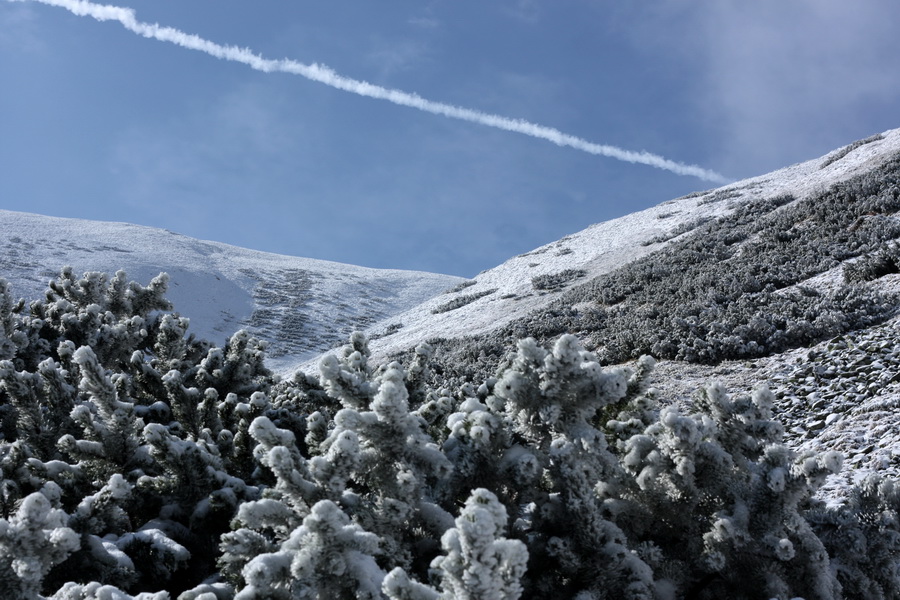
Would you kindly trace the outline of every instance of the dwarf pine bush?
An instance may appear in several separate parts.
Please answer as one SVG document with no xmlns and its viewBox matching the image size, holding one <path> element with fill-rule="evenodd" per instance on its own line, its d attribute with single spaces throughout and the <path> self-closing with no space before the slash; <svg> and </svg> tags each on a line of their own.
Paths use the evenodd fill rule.
<svg viewBox="0 0 900 600">
<path fill-rule="evenodd" d="M 874 252 L 865 255 L 853 262 L 844 263 L 843 272 L 844 280 L 848 283 L 870 281 L 880 278 L 886 275 L 900 272 L 900 246 L 895 242 L 884 245 Z"/>
<path fill-rule="evenodd" d="M 171 312 L 165 294 L 167 278 L 162 274 L 146 287 L 128 280 L 123 272 L 112 278 L 93 272 L 79 278 L 66 268 L 50 285 L 44 301 L 12 303 L 6 283 L 0 286 L 0 304 L 4 330 L 0 347 L 8 349 L 0 365 L 0 413 L 3 419 L 0 437 L 0 526 L 5 534 L 0 550 L 11 556 L 1 579 L 15 591 L 3 597 L 32 599 L 59 589 L 62 597 L 93 597 L 109 587 L 132 593 L 185 590 L 214 572 L 216 547 L 240 503 L 257 497 L 260 490 L 240 477 L 242 422 L 232 416 L 252 404 L 251 390 L 267 390 L 272 381 L 262 364 L 261 344 L 239 332 L 223 350 L 185 335 L 186 320 Z M 19 566 L 21 548 L 42 536 L 48 540 L 40 563 Z M 33 512 L 22 508 L 45 504 L 49 511 L 36 511 L 47 524 L 22 526 Z M 225 426 L 216 411 L 226 409 L 232 422 Z"/>
<path fill-rule="evenodd" d="M 321 361 L 320 376 L 278 381 L 264 368 L 264 344 L 239 331 L 220 348 L 187 335 L 187 321 L 169 310 L 162 276 L 148 286 L 91 273 L 79 279 L 66 269 L 41 302 L 12 302 L 7 285 L 0 285 L 0 592 L 3 598 L 203 600 L 389 598 L 395 600 L 561 598 L 593 599 L 766 598 L 893 598 L 899 593 L 900 495 L 895 481 L 867 480 L 839 507 L 824 506 L 814 495 L 826 476 L 842 466 L 838 453 L 799 454 L 784 445 L 771 394 L 764 386 L 749 393 L 730 393 L 717 383 L 702 389 L 689 409 L 671 405 L 651 387 L 654 361 L 646 356 L 629 366 L 607 368 L 572 335 L 562 335 L 548 348 L 530 337 L 519 341 L 491 378 L 459 386 L 445 380 L 428 344 L 418 347 L 407 363 L 372 364 L 366 337 L 356 332 L 342 351 Z"/>
</svg>

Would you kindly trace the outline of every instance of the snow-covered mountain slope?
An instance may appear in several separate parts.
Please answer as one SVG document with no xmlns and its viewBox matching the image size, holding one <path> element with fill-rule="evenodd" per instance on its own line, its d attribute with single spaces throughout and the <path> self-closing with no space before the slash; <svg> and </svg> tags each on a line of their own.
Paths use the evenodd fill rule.
<svg viewBox="0 0 900 600">
<path fill-rule="evenodd" d="M 145 283 L 162 270 L 171 276 L 168 296 L 178 311 L 192 320 L 191 331 L 218 343 L 243 326 L 270 343 L 268 367 L 285 375 L 298 368 L 315 374 L 319 356 L 342 344 L 351 330 L 366 328 L 375 361 L 409 349 L 428 339 L 459 341 L 467 360 L 478 362 L 486 339 L 503 348 L 532 331 L 546 313 L 561 310 L 584 341 L 622 315 L 646 310 L 645 298 L 601 302 L 595 294 L 620 268 L 643 261 L 662 266 L 684 242 L 721 233 L 715 229 L 748 207 L 738 235 L 726 259 L 742 269 L 739 259 L 766 231 L 752 225 L 755 219 L 776 223 L 777 213 L 791 214 L 774 238 L 810 231 L 810 203 L 831 202 L 821 211 L 826 222 L 843 209 L 842 200 L 825 192 L 856 177 L 875 174 L 890 164 L 893 182 L 897 182 L 900 130 L 891 130 L 835 151 L 823 157 L 719 188 L 668 201 L 649 209 L 596 225 L 512 259 L 469 280 L 427 273 L 380 270 L 258 252 L 139 226 L 53 218 L 0 210 L 0 276 L 10 280 L 15 295 L 36 298 L 64 264 L 78 271 L 127 271 L 129 278 Z M 711 366 L 663 359 L 656 370 L 655 385 L 664 401 L 690 405 L 692 393 L 712 380 L 721 380 L 730 390 L 745 391 L 768 380 L 778 396 L 778 413 L 794 446 L 808 449 L 839 448 L 849 457 L 846 470 L 828 485 L 835 494 L 864 473 L 880 470 L 900 475 L 900 387 L 900 354 L 893 350 L 900 319 L 896 317 L 852 332 L 843 327 L 839 337 L 785 351 L 723 361 Z M 803 288 L 834 295 L 843 283 L 843 265 L 861 260 L 900 235 L 897 206 L 882 211 L 866 212 L 840 230 L 857 234 L 854 251 L 830 248 L 820 229 L 810 240 L 831 258 L 772 291 L 773 296 L 788 295 Z M 900 293 L 899 274 L 882 277 L 865 286 L 871 292 Z M 794 275 L 803 270 L 783 254 L 777 268 Z M 720 311 L 724 302 L 712 298 L 710 306 Z M 452 348 L 439 358 L 457 360 Z M 590 321 L 599 304 L 603 319 Z M 861 312 L 861 322 L 876 312 Z M 552 337 L 560 328 L 540 332 Z"/>
<path fill-rule="evenodd" d="M 896 180 L 896 161 L 900 151 L 900 130 L 892 130 L 846 146 L 823 157 L 712 190 L 665 202 L 655 207 L 590 227 L 504 263 L 449 291 L 369 328 L 370 345 L 376 360 L 402 352 L 428 339 L 457 340 L 439 359 L 442 369 L 451 361 L 469 362 L 476 377 L 485 373 L 476 363 L 493 361 L 490 345 L 509 346 L 514 338 L 535 334 L 530 327 L 547 313 L 561 308 L 577 313 L 584 307 L 566 305 L 594 282 L 606 283 L 604 276 L 643 258 L 663 264 L 680 242 L 709 234 L 725 217 L 749 206 L 749 219 L 764 218 L 775 223 L 778 211 L 788 216 L 781 235 L 809 230 L 808 218 L 827 221 L 845 210 L 841 195 L 846 193 L 846 211 L 885 174 Z M 847 459 L 841 473 L 830 477 L 822 493 L 838 502 L 845 498 L 847 487 L 871 473 L 900 476 L 900 359 L 895 340 L 900 327 L 900 315 L 881 323 L 846 332 L 825 341 L 765 355 L 704 365 L 675 360 L 660 360 L 653 379 L 660 400 L 689 408 L 699 388 L 719 380 L 731 391 L 740 394 L 766 382 L 777 396 L 776 416 L 784 423 L 787 441 L 800 451 L 840 450 Z M 830 239 L 818 239 L 818 249 L 835 265 L 824 270 L 806 268 L 815 275 L 795 277 L 796 282 L 773 290 L 773 295 L 808 294 L 835 295 L 844 283 L 844 266 L 874 253 L 859 246 L 851 253 L 829 247 Z M 872 227 L 860 236 L 872 248 L 883 248 L 900 226 L 894 207 L 860 216 L 840 233 Z M 875 298 L 896 298 L 900 289 L 900 274 L 889 274 L 862 285 Z M 788 273 L 803 271 L 788 258 L 777 267 Z M 764 231 L 733 244 L 748 249 Z M 645 308 L 626 300 L 620 313 Z M 754 213 L 754 203 L 770 200 L 766 210 Z M 873 183 L 847 184 L 855 179 L 871 177 Z M 577 332 L 583 340 L 595 333 L 585 328 Z M 829 196 L 827 191 L 846 184 L 850 187 Z M 307 361 L 303 369 L 315 373 L 315 361 Z M 880 314 L 892 313 L 888 304 Z M 820 205 L 820 215 L 809 216 Z M 797 255 L 798 264 L 809 258 Z M 816 236 L 810 249 L 816 253 Z M 610 316 L 618 307 L 607 307 Z"/>
<path fill-rule="evenodd" d="M 129 278 L 144 284 L 163 271 L 170 275 L 168 296 L 177 311 L 191 319 L 190 332 L 220 344 L 237 329 L 246 328 L 269 343 L 270 366 L 279 371 L 344 341 L 349 333 L 417 305 L 462 281 L 457 277 L 430 273 L 373 269 L 326 261 L 292 257 L 244 249 L 216 242 L 197 240 L 165 230 L 120 223 L 57 218 L 0 210 L 0 276 L 10 281 L 14 296 L 32 299 L 41 297 L 47 284 L 66 265 L 72 266 L 76 273 L 95 271 L 110 273 L 125 269 Z"/>
<path fill-rule="evenodd" d="M 452 290 L 369 328 L 370 345 L 376 360 L 400 352 L 428 339 L 456 340 L 464 359 L 472 364 L 497 358 L 484 353 L 491 340 L 502 339 L 501 345 L 510 345 L 509 329 L 517 330 L 516 337 L 533 334 L 534 314 L 562 307 L 577 313 L 582 307 L 565 305 L 591 282 L 643 258 L 664 263 L 679 242 L 709 233 L 724 218 L 759 201 L 774 200 L 760 215 L 775 223 L 778 211 L 787 216 L 784 231 L 770 232 L 775 236 L 800 234 L 813 228 L 803 217 L 820 206 L 820 214 L 806 218 L 830 221 L 837 212 L 848 212 L 886 172 L 896 183 L 900 130 L 891 130 L 806 162 L 717 189 L 669 201 L 649 209 L 591 227 L 503 263 Z M 652 381 L 662 402 L 680 404 L 689 410 L 697 390 L 713 381 L 721 381 L 729 390 L 740 394 L 766 382 L 777 396 L 776 415 L 784 424 L 788 443 L 802 451 L 840 450 L 846 458 L 844 469 L 828 481 L 822 493 L 840 502 L 848 486 L 871 473 L 900 476 L 900 356 L 896 342 L 900 315 L 862 327 L 815 343 L 780 352 L 705 365 L 675 360 L 660 360 Z M 892 197 L 895 206 L 862 215 L 841 231 L 860 233 L 870 249 L 858 246 L 851 252 L 829 246 L 831 239 L 814 239 L 808 250 L 828 255 L 833 266 L 824 270 L 805 269 L 815 274 L 771 291 L 772 295 L 807 294 L 836 295 L 844 282 L 844 266 L 878 253 L 900 229 L 896 209 L 897 185 L 889 183 L 885 197 Z M 862 285 L 863 293 L 894 302 L 900 291 L 900 274 L 888 274 Z M 788 259 L 772 267 L 799 273 L 807 257 L 796 255 L 797 266 Z M 764 232 L 737 240 L 733 257 L 753 245 Z M 645 308 L 630 301 L 621 303 L 623 312 Z M 871 183 L 849 184 L 856 177 L 871 177 Z M 451 356 L 453 349 L 438 359 L 443 369 Z M 883 314 L 896 314 L 896 307 L 884 306 Z M 830 188 L 847 185 L 839 193 L 828 195 Z M 303 368 L 314 373 L 316 363 L 309 361 Z M 612 316 L 617 309 L 614 302 L 605 308 Z M 576 331 L 583 340 L 595 332 Z"/>
<path fill-rule="evenodd" d="M 834 184 L 876 168 L 900 151 L 900 128 L 852 144 L 822 157 L 718 188 L 669 201 L 648 209 L 595 225 L 524 254 L 515 257 L 444 294 L 434 296 L 421 304 L 370 327 L 368 331 L 374 356 L 383 357 L 409 348 L 429 338 L 458 338 L 487 333 L 550 304 L 568 288 L 595 278 L 658 250 L 703 224 L 754 201 L 788 195 L 799 201 L 823 191 Z M 306 371 L 315 371 L 315 360 L 302 365 Z"/>
</svg>

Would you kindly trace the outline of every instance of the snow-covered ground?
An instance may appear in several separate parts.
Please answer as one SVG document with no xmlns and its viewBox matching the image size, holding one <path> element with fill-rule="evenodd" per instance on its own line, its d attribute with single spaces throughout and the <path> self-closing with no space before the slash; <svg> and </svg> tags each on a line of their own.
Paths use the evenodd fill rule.
<svg viewBox="0 0 900 600">
<path fill-rule="evenodd" d="M 844 154 L 845 149 L 837 150 L 823 157 L 794 165 L 757 177 L 735 182 L 720 188 L 664 202 L 654 207 L 595 225 L 524 254 L 511 258 L 499 266 L 483 272 L 458 291 L 435 296 L 420 304 L 370 327 L 367 332 L 373 339 L 370 346 L 376 359 L 409 348 L 428 338 L 455 338 L 487 332 L 525 315 L 548 303 L 568 286 L 594 278 L 661 248 L 680 231 L 688 232 L 692 224 L 724 215 L 746 202 L 789 194 L 799 200 L 821 191 L 835 183 L 879 165 L 900 150 L 900 128 L 882 133 L 882 138 L 868 142 Z M 536 289 L 532 282 L 534 277 L 549 276 L 570 272 L 568 283 L 552 290 Z M 314 372 L 316 361 L 311 360 L 302 365 L 303 370 Z M 446 311 L 453 301 L 461 306 Z"/>
<path fill-rule="evenodd" d="M 120 223 L 57 218 L 0 210 L 0 276 L 10 281 L 14 296 L 32 299 L 41 297 L 48 283 L 68 264 L 77 272 L 96 271 L 111 273 L 124 269 L 130 278 L 144 284 L 164 270 L 170 277 L 168 297 L 177 311 L 191 319 L 190 332 L 220 344 L 237 329 L 246 328 L 270 343 L 270 365 L 278 371 L 289 371 L 296 363 L 345 341 L 349 333 L 408 309 L 463 281 L 457 277 L 430 273 L 366 268 L 333 262 L 286 256 L 250 250 L 215 242 L 197 240 L 165 230 Z"/>
</svg>

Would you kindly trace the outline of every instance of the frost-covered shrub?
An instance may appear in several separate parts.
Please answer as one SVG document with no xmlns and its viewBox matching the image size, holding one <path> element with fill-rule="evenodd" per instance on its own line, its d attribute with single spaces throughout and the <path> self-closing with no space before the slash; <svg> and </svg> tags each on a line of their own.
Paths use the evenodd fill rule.
<svg viewBox="0 0 900 600">
<path fill-rule="evenodd" d="M 457 293 L 473 285 L 477 284 L 477 280 L 471 279 L 462 282 L 448 289 L 442 293 L 447 294 Z"/>
<path fill-rule="evenodd" d="M 481 298 L 485 297 L 494 293 L 497 289 L 491 289 L 460 296 L 459 296 L 451 300 L 432 309 L 432 314 L 438 314 L 451 311 L 467 305 Z"/>
<path fill-rule="evenodd" d="M 876 474 L 870 476 L 852 490 L 844 505 L 813 510 L 806 516 L 813 529 L 821 539 L 830 556 L 835 574 L 842 587 L 845 598 L 861 598 L 879 600 L 900 597 L 900 563 L 897 558 L 900 553 L 900 490 L 896 481 L 882 478 Z"/>
<path fill-rule="evenodd" d="M 845 263 L 843 270 L 844 281 L 848 283 L 871 281 L 889 274 L 900 272 L 900 246 L 895 242 L 883 246 L 873 253 L 867 254 L 852 262 Z"/>
<path fill-rule="evenodd" d="M 457 598 L 741 598 L 751 590 L 767 598 L 888 598 L 896 596 L 900 536 L 896 482 L 868 481 L 840 507 L 825 507 L 813 497 L 826 476 L 841 467 L 838 453 L 798 454 L 784 446 L 768 390 L 730 395 L 719 385 L 707 386 L 690 406 L 678 410 L 650 388 L 654 360 L 644 357 L 628 367 L 603 368 L 599 353 L 586 351 L 574 335 L 562 335 L 548 349 L 531 337 L 520 341 L 513 352 L 496 345 L 499 367 L 490 377 L 461 385 L 425 343 L 404 363 L 373 364 L 365 336 L 356 333 L 338 354 L 321 360 L 319 379 L 302 375 L 275 383 L 264 366 L 264 346 L 240 331 L 223 349 L 189 338 L 183 318 L 163 310 L 162 288 L 146 296 L 139 286 L 90 274 L 81 284 L 64 274 L 45 304 L 0 302 L 4 355 L 0 368 L 0 595 L 16 598 L 182 600 L 273 598 L 379 598 L 431 600 Z M 763 335 L 787 336 L 786 344 L 810 334 L 802 323 L 822 317 L 819 327 L 841 328 L 841 312 L 799 315 L 794 329 L 758 319 L 749 324 Z M 693 337 L 715 348 L 720 330 Z M 152 302 L 112 301 L 129 291 Z M 734 346 L 758 334 L 736 328 Z M 704 324 L 685 317 L 686 332 Z"/>
<path fill-rule="evenodd" d="M 741 193 L 740 189 L 734 189 L 718 190 L 705 196 L 698 201 L 698 205 L 710 204 L 741 197 Z"/>
<path fill-rule="evenodd" d="M 384 575 L 373 558 L 379 551 L 379 537 L 365 531 L 350 520 L 338 506 L 329 500 L 322 500 L 311 507 L 303 522 L 275 552 L 257 554 L 243 567 L 242 576 L 246 584 L 234 600 L 278 600 L 332 598 L 357 598 L 361 600 L 373 600 L 381 598 L 380 588 Z"/>
<path fill-rule="evenodd" d="M 502 538 L 502 533 L 508 528 L 507 510 L 490 491 L 480 488 L 473 491 L 455 522 L 455 527 L 447 530 L 442 537 L 442 547 L 445 553 L 432 561 L 431 567 L 440 583 L 441 593 L 417 582 L 411 581 L 403 569 L 397 566 L 384 580 L 383 589 L 389 598 L 397 600 L 417 599 L 426 600 L 448 599 L 477 600 L 484 598 L 495 598 L 499 600 L 517 600 L 522 592 L 521 580 L 526 570 L 528 558 L 527 548 L 522 541 Z"/>
<path fill-rule="evenodd" d="M 642 245 L 645 246 L 667 242 L 683 234 L 694 230 L 712 220 L 712 217 L 701 217 L 681 223 L 669 232 L 652 238 L 643 242 Z"/>
<path fill-rule="evenodd" d="M 696 597 L 740 597 L 743 590 L 756 589 L 770 597 L 836 597 L 837 586 L 823 545 L 802 515 L 806 505 L 826 475 L 840 470 L 841 460 L 837 452 L 819 456 L 796 454 L 781 444 L 781 425 L 771 420 L 772 394 L 763 387 L 750 396 L 728 396 L 719 385 L 707 387 L 697 401 L 698 414 L 684 415 L 672 407 L 661 410 L 658 422 L 618 445 L 635 484 L 620 497 L 632 501 L 620 511 L 617 521 L 642 544 L 642 552 L 652 559 L 657 576 L 666 584 Z M 639 511 L 629 515 L 635 505 Z"/>
<path fill-rule="evenodd" d="M 74 534 L 65 554 L 57 556 L 47 546 L 47 566 L 31 569 L 29 588 L 35 594 L 48 593 L 69 583 L 60 597 L 102 597 L 104 586 L 124 594 L 165 589 L 175 592 L 192 587 L 215 570 L 215 547 L 240 503 L 258 495 L 256 486 L 235 476 L 241 420 L 223 424 L 220 410 L 229 406 L 237 412 L 254 404 L 251 396 L 269 388 L 271 380 L 262 363 L 262 346 L 244 333 L 235 334 L 224 351 L 186 335 L 187 320 L 172 313 L 165 297 L 166 276 L 157 277 L 146 287 L 128 281 L 121 271 L 111 278 L 94 272 L 79 278 L 66 268 L 50 285 L 44 301 L 11 303 L 5 285 L 0 296 L 4 330 L 0 346 L 9 349 L 0 365 L 0 517 L 10 524 L 39 493 L 51 501 L 53 517 Z"/>
<path fill-rule="evenodd" d="M 554 290 L 563 287 L 572 281 L 586 275 L 586 271 L 579 269 L 567 269 L 561 272 L 553 274 L 548 274 L 536 276 L 532 278 L 532 285 L 535 290 Z"/>
<path fill-rule="evenodd" d="M 53 566 L 60 563 L 79 547 L 79 536 L 66 525 L 66 514 L 61 510 L 52 506 L 51 502 L 43 493 L 35 492 L 23 499 L 15 515 L 8 519 L 0 519 L 0 592 L 4 598 L 20 598 L 24 600 L 38 599 L 44 578 Z"/>
<path fill-rule="evenodd" d="M 0 277 L 0 360 L 9 360 L 17 354 L 20 348 L 27 345 L 29 341 L 26 334 L 21 331 L 20 323 L 21 319 L 20 315 L 25 301 L 15 302 L 11 294 L 8 282 Z"/>
</svg>

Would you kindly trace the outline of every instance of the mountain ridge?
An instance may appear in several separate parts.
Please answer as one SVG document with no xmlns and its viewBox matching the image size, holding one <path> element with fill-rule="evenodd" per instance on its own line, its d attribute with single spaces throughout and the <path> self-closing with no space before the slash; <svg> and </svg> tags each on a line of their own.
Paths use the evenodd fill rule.
<svg viewBox="0 0 900 600">
<path fill-rule="evenodd" d="M 163 270 L 169 274 L 169 296 L 178 311 L 192 319 L 191 333 L 218 342 L 242 327 L 268 342 L 270 357 L 275 363 L 291 365 L 296 358 L 320 353 L 346 339 L 350 332 L 427 299 L 462 280 L 458 277 L 420 272 L 369 268 L 323 260 L 294 257 L 236 247 L 219 242 L 199 240 L 165 230 L 128 224 L 52 217 L 0 210 L 0 275 L 11 282 L 13 294 L 30 300 L 41 297 L 48 281 L 58 275 L 62 266 L 72 266 L 77 273 L 88 271 L 114 272 L 125 269 L 130 279 L 146 282 Z"/>
<path fill-rule="evenodd" d="M 665 202 L 650 208 L 591 226 L 527 253 L 512 258 L 494 268 L 481 273 L 455 295 L 437 296 L 405 312 L 391 317 L 391 321 L 374 325 L 367 332 L 376 338 L 370 345 L 376 357 L 389 356 L 428 338 L 454 338 L 486 333 L 523 317 L 574 286 L 611 272 L 625 264 L 662 250 L 673 240 L 682 238 L 702 225 L 728 215 L 747 203 L 789 195 L 796 201 L 807 199 L 836 184 L 884 164 L 900 151 L 900 130 L 890 130 L 831 152 L 822 157 L 796 164 L 777 171 Z M 450 311 L 439 310 L 454 298 L 471 299 Z M 541 285 L 541 278 L 552 281 L 555 276 L 558 280 L 555 285 Z M 304 364 L 306 370 L 314 370 L 314 360 Z"/>
<path fill-rule="evenodd" d="M 272 340 L 281 374 L 352 327 L 371 325 L 316 362 L 319 375 L 275 376 L 265 363 L 264 343 L 242 331 L 220 346 L 185 336 L 186 320 L 169 314 L 163 277 L 145 286 L 95 273 L 80 279 L 67 267 L 40 301 L 18 304 L 0 284 L 0 523 L 7 551 L 0 554 L 0 586 L 19 596 L 74 598 L 102 592 L 178 598 L 271 596 L 295 590 L 366 590 L 366 597 L 438 597 L 436 568 L 444 590 L 452 574 L 481 571 L 478 581 L 507 578 L 513 597 L 581 597 L 639 591 L 642 597 L 740 597 L 749 589 L 763 589 L 767 597 L 894 597 L 896 590 L 900 457 L 900 294 L 900 136 L 893 130 L 766 176 L 691 195 L 573 234 L 464 281 L 428 274 L 390 273 L 260 254 L 131 226 L 56 221 L 30 215 L 0 214 L 16 231 L 4 238 L 6 268 L 27 285 L 53 273 L 40 262 L 63 258 L 151 269 L 168 250 L 175 289 L 220 318 L 228 308 L 196 293 L 232 292 L 250 331 Z M 459 549 L 486 547 L 491 566 Z M 495 597 L 493 583 L 474 596 Z"/>
<path fill-rule="evenodd" d="M 177 310 L 194 320 L 190 330 L 199 336 L 218 340 L 243 327 L 267 342 L 273 369 L 286 375 L 298 369 L 315 374 L 320 356 L 339 347 L 352 330 L 361 329 L 368 335 L 374 359 L 382 359 L 410 349 L 425 340 L 450 339 L 488 333 L 543 309 L 569 290 L 667 247 L 702 226 L 729 215 L 741 205 L 788 194 L 796 201 L 819 193 L 838 182 L 875 168 L 900 150 L 900 130 L 890 130 L 850 144 L 820 157 L 769 173 L 667 201 L 647 209 L 593 225 L 513 258 L 470 279 L 421 272 L 372 269 L 328 261 L 285 256 L 235 247 L 223 243 L 193 239 L 173 232 L 128 224 L 48 217 L 0 210 L 0 230 L 5 240 L 0 249 L 0 274 L 10 281 L 14 293 L 27 298 L 38 298 L 49 280 L 67 263 L 77 270 L 114 272 L 123 268 L 133 280 L 147 281 L 164 269 L 170 276 L 170 296 Z"/>
</svg>

